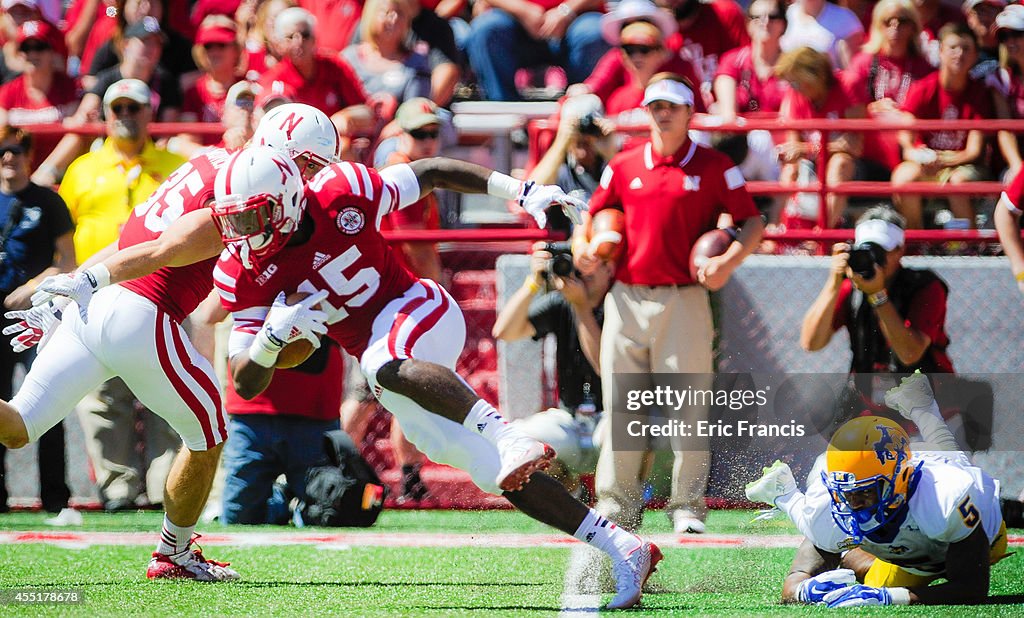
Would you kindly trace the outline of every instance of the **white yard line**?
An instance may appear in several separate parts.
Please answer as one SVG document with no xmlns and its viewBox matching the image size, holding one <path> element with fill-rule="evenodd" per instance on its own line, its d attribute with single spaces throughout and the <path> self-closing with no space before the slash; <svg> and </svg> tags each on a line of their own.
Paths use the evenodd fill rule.
<svg viewBox="0 0 1024 618">
<path fill-rule="evenodd" d="M 500 533 L 488 534 L 456 534 L 401 532 L 346 532 L 332 533 L 289 531 L 285 532 L 205 532 L 198 544 L 214 546 L 243 546 L 314 545 L 324 549 L 348 549 L 352 547 L 484 547 L 507 548 L 536 547 L 569 547 L 579 542 L 565 535 Z M 84 548 L 93 545 L 154 545 L 157 532 L 113 532 L 50 530 L 36 531 L 0 532 L 0 544 L 48 544 L 66 547 Z M 803 539 L 797 535 L 695 535 L 681 538 L 673 534 L 658 534 L 648 537 L 663 548 L 675 547 L 690 548 L 796 548 Z M 1015 547 L 1024 546 L 1024 535 L 1010 535 L 1008 544 Z"/>
</svg>

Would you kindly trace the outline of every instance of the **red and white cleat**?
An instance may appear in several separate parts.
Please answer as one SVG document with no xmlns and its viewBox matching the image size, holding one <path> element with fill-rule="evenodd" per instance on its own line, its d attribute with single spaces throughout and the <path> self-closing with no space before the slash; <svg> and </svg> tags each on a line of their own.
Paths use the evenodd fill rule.
<svg viewBox="0 0 1024 618">
<path fill-rule="evenodd" d="M 231 581 L 239 579 L 240 575 L 234 570 L 228 567 L 231 563 L 209 560 L 204 557 L 201 549 L 191 549 L 191 544 L 199 535 L 195 535 L 184 555 L 173 558 L 167 555 L 156 552 L 153 553 L 147 569 L 147 579 L 188 579 L 207 582 L 218 581 Z"/>
<path fill-rule="evenodd" d="M 635 606 L 640 600 L 642 596 L 642 588 L 648 579 L 656 570 L 656 566 L 663 558 L 662 552 L 655 544 L 648 541 L 643 541 L 640 547 L 634 550 L 624 559 L 614 564 L 612 570 L 616 585 L 616 595 L 605 607 L 605 609 L 626 609 Z"/>
<path fill-rule="evenodd" d="M 496 480 L 502 491 L 516 491 L 522 489 L 534 472 L 547 469 L 557 453 L 546 444 L 524 435 L 519 435 L 502 441 L 499 445 L 499 450 L 502 466 Z"/>
</svg>

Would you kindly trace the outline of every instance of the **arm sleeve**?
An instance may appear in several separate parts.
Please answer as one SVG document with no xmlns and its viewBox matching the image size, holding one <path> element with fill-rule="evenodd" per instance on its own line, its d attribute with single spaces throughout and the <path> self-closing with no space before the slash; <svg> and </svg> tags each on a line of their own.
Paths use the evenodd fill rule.
<svg viewBox="0 0 1024 618">
<path fill-rule="evenodd" d="M 261 328 L 269 312 L 269 307 L 255 307 L 231 313 L 234 323 L 228 342 L 228 357 L 231 358 L 240 353 L 247 351 Z"/>
<path fill-rule="evenodd" d="M 379 172 L 381 178 L 384 182 L 385 188 L 394 197 L 390 205 L 382 204 L 382 208 L 386 208 L 386 212 L 392 212 L 414 204 L 420 200 L 421 187 L 415 172 L 408 164 L 395 164 L 387 167 Z"/>
<path fill-rule="evenodd" d="M 605 168 L 601 176 L 598 187 L 591 197 L 589 211 L 592 216 L 597 214 L 601 210 L 608 208 L 621 208 L 621 200 L 615 188 L 613 164 L 609 163 Z"/>
<path fill-rule="evenodd" d="M 725 170 L 722 176 L 724 184 L 722 202 L 726 210 L 737 223 L 752 217 L 761 216 L 745 185 L 745 179 L 740 169 L 733 165 Z"/>
</svg>

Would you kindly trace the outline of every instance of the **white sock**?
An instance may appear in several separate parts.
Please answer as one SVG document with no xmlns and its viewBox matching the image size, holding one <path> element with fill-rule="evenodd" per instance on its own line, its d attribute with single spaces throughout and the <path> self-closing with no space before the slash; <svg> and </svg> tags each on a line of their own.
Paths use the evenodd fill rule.
<svg viewBox="0 0 1024 618">
<path fill-rule="evenodd" d="M 463 422 L 464 426 L 481 435 L 493 444 L 497 444 L 498 440 L 503 438 L 510 430 L 510 425 L 496 409 L 481 398 L 472 408 Z"/>
<path fill-rule="evenodd" d="M 573 536 L 578 539 L 609 554 L 616 561 L 624 559 L 632 552 L 641 546 L 642 542 L 639 537 L 621 528 L 593 509 L 589 509 L 588 513 Z"/>
<path fill-rule="evenodd" d="M 173 524 L 165 513 L 164 520 L 159 542 L 157 548 L 157 552 L 166 555 L 171 556 L 183 552 L 188 548 L 195 526 L 184 527 Z"/>
</svg>

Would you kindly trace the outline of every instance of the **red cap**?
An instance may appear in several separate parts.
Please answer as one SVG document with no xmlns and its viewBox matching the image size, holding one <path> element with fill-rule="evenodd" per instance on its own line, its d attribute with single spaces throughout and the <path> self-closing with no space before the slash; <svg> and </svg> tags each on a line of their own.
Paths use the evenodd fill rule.
<svg viewBox="0 0 1024 618">
<path fill-rule="evenodd" d="M 38 40 L 44 42 L 52 48 L 56 49 L 56 30 L 47 22 L 40 19 L 35 21 L 28 21 L 19 26 L 17 31 L 16 42 L 19 46 L 27 40 Z"/>
<path fill-rule="evenodd" d="M 209 43 L 222 43 L 227 44 L 236 43 L 238 39 L 237 34 L 237 30 L 232 26 L 228 26 L 224 24 L 217 24 L 217 25 L 202 27 L 198 31 L 195 40 L 196 45 L 205 45 Z"/>
</svg>

